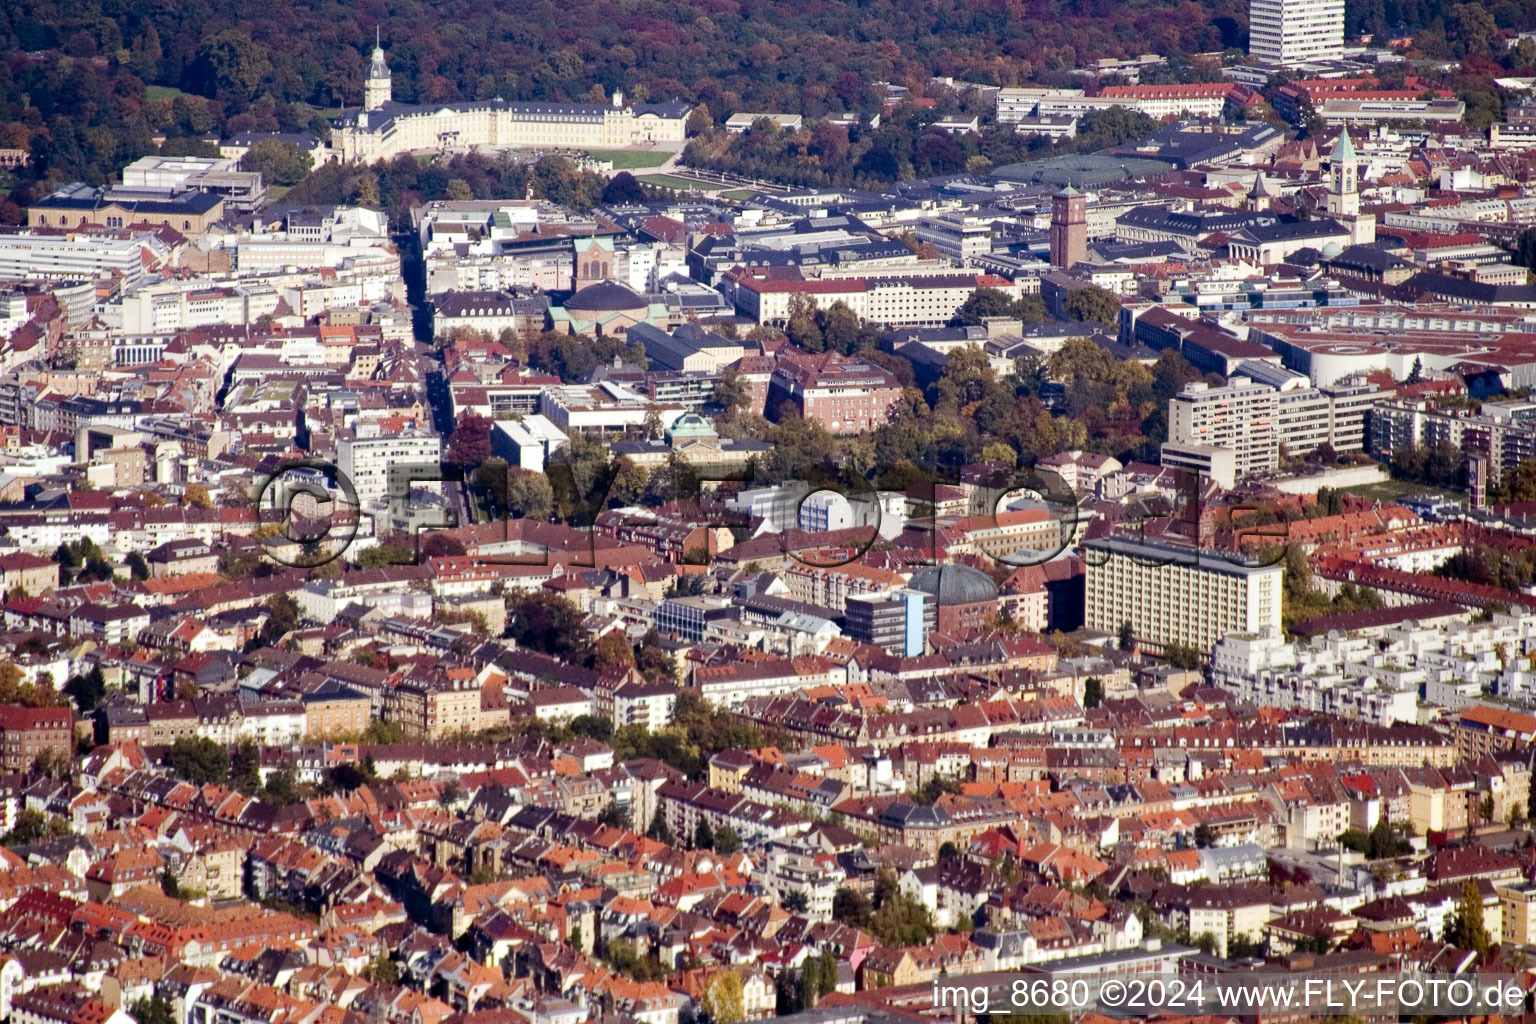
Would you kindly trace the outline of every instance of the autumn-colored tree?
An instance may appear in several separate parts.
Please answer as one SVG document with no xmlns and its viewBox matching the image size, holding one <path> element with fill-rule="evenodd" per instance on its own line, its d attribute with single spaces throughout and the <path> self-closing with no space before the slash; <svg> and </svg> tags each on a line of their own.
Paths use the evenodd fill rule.
<svg viewBox="0 0 1536 1024">
<path fill-rule="evenodd" d="M 459 418 L 444 456 L 447 463 L 466 467 L 476 467 L 491 456 L 491 421 L 474 413 L 467 413 Z"/>
<path fill-rule="evenodd" d="M 724 967 L 716 972 L 707 985 L 702 1000 L 702 1008 L 715 1024 L 737 1024 L 745 1018 L 743 983 L 740 976 L 732 967 Z"/>
<path fill-rule="evenodd" d="M 610 631 L 602 636 L 594 646 L 594 668 L 600 670 L 608 668 L 629 668 L 635 665 L 635 656 L 633 648 L 621 631 Z"/>
</svg>

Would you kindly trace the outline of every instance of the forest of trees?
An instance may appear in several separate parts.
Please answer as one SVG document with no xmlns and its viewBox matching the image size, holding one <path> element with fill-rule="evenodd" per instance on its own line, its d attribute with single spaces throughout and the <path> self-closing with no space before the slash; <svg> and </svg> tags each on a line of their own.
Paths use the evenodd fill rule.
<svg viewBox="0 0 1536 1024">
<path fill-rule="evenodd" d="M 1074 152 L 1091 152 L 1142 137 L 1154 130 L 1157 123 L 1143 113 L 1118 108 L 1085 115 L 1077 136 L 1054 145 L 1041 136 L 1022 136 L 1007 125 L 985 124 L 979 133 L 956 133 L 928 126 L 946 116 L 990 116 L 991 108 L 969 91 L 957 94 L 951 91 L 941 96 L 931 109 L 907 102 L 884 114 L 879 129 L 849 128 L 823 121 L 802 132 L 781 131 L 766 117 L 741 134 L 712 131 L 693 138 L 684 154 L 690 165 L 810 186 L 835 185 L 879 186 L 894 180 L 969 172 L 982 173 L 1015 162 Z"/>
<path fill-rule="evenodd" d="M 632 99 L 680 99 L 703 107 L 694 124 L 703 129 L 740 110 L 787 111 L 815 120 L 832 113 L 881 111 L 885 81 L 934 97 L 933 75 L 995 85 L 1075 84 L 1069 70 L 1095 58 L 1158 52 L 1171 59 L 1147 78 L 1197 78 L 1210 72 L 1184 56 L 1245 47 L 1247 6 L 1244 0 L 921 0 L 791 4 L 766 0 L 687 0 L 680 4 L 574 0 L 499 7 L 454 0 L 387 9 L 332 0 L 277 0 L 257 7 L 137 0 L 75 3 L 39 2 L 0 6 L 0 146 L 30 150 L 31 166 L 0 179 L 0 188 L 20 189 L 0 211 L 0 220 L 16 221 L 19 203 L 64 180 L 102 183 L 165 136 L 164 153 L 207 152 L 206 136 L 242 131 L 326 131 L 331 115 L 360 101 L 364 69 L 376 28 L 381 29 L 400 102 L 432 102 L 494 98 L 602 102 L 621 89 Z M 1012 162 L 1029 144 L 1000 131 L 961 139 L 922 130 L 945 106 L 974 104 L 962 94 L 919 117 L 892 111 L 881 130 L 867 139 L 826 130 L 794 137 L 717 142 L 710 161 L 785 164 L 792 151 L 806 181 L 879 180 Z M 1496 115 L 1504 101 L 1492 78 L 1502 73 L 1531 73 L 1536 46 L 1504 47 L 1497 33 L 1536 27 L 1536 9 L 1512 1 L 1444 6 L 1424 0 L 1359 0 L 1348 7 L 1350 29 L 1414 34 L 1416 52 L 1468 62 L 1452 87 L 1473 105 L 1472 121 Z"/>
<path fill-rule="evenodd" d="M 313 171 L 285 196 L 286 203 L 348 203 L 384 209 L 395 225 L 408 223 L 410 206 L 441 198 L 480 199 L 522 197 L 531 182 L 535 195 L 583 212 L 602 200 L 607 183 L 601 175 L 579 169 L 568 157 L 550 155 L 531 163 L 505 153 L 496 156 L 470 152 L 424 164 L 408 154 L 368 167 L 327 163 Z"/>
</svg>

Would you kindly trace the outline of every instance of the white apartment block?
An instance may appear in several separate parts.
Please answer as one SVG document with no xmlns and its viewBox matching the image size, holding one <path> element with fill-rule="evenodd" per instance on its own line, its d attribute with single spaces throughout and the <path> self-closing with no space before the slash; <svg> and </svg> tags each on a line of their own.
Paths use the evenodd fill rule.
<svg viewBox="0 0 1536 1024">
<path fill-rule="evenodd" d="M 239 738 L 253 740 L 262 746 L 282 746 L 302 742 L 307 730 L 307 718 L 302 702 L 273 702 L 265 705 L 248 705 L 243 710 L 243 716 L 238 727 Z"/>
<path fill-rule="evenodd" d="M 1210 445 L 1232 449 L 1236 454 L 1236 473 L 1241 476 L 1271 471 L 1278 467 L 1278 437 L 1277 422 L 1279 393 L 1275 388 L 1243 376 L 1233 376 L 1225 387 L 1215 388 L 1203 382 L 1190 383 L 1168 403 L 1168 440 L 1173 443 Z"/>
<path fill-rule="evenodd" d="M 281 297 L 277 290 L 264 285 L 211 286 L 205 281 L 168 281 L 140 289 L 101 309 L 102 321 L 117 331 L 132 335 L 174 334 L 180 331 L 213 324 L 241 325 L 255 323 L 260 317 L 276 315 Z"/>
<path fill-rule="evenodd" d="M 32 319 L 32 313 L 28 310 L 26 295 L 18 291 L 0 293 L 0 337 L 8 338 Z"/>
<path fill-rule="evenodd" d="M 973 257 L 991 254 L 992 228 L 990 219 L 970 216 L 954 210 L 935 216 L 922 217 L 917 224 L 916 233 L 917 241 L 930 243 L 943 255 L 964 265 Z"/>
<path fill-rule="evenodd" d="M 1250 0 L 1250 55 L 1256 59 L 1281 64 L 1293 64 L 1338 57 L 1343 49 L 1345 5 L 1344 0 Z"/>
<path fill-rule="evenodd" d="M 556 291 L 569 288 L 572 278 L 572 255 L 567 247 L 562 251 L 542 251 L 517 255 L 475 254 L 460 257 L 450 251 L 427 258 L 427 293 L 434 295 L 449 291 L 496 291 L 514 288 L 533 290 Z M 483 243 L 494 250 L 496 243 Z"/>
<path fill-rule="evenodd" d="M 1128 621 L 1139 643 L 1156 650 L 1177 642 L 1203 653 L 1211 651 L 1220 638 L 1235 633 L 1258 633 L 1266 627 L 1281 629 L 1282 566 L 1243 566 L 1221 553 L 1151 543 L 1128 537 L 1101 537 L 1083 543 L 1086 571 L 1086 627 L 1114 635 Z"/>
<path fill-rule="evenodd" d="M 43 280 L 91 279 L 117 273 L 129 287 L 143 279 L 143 246 L 137 239 L 83 234 L 57 235 L 39 235 L 23 233 L 0 234 L 0 279 Z"/>
<path fill-rule="evenodd" d="M 358 238 L 347 244 L 286 238 L 257 237 L 240 240 L 236 246 L 236 276 L 253 276 L 295 269 L 348 269 L 395 276 L 400 274 L 400 257 L 389 250 L 387 237 L 372 239 Z"/>
<path fill-rule="evenodd" d="M 1332 715 L 1386 726 L 1417 722 L 1418 688 L 1423 673 L 1404 669 L 1378 654 L 1374 637 L 1356 636 L 1339 639 L 1318 636 L 1308 643 L 1288 643 L 1277 630 L 1265 630 L 1258 634 L 1232 634 L 1217 642 L 1212 655 L 1213 683 L 1258 706 Z"/>
<path fill-rule="evenodd" d="M 827 865 L 816 858 L 817 850 L 812 844 L 780 841 L 769 844 L 761 880 L 780 903 L 790 893 L 803 893 L 807 899 L 806 915 L 813 921 L 831 920 L 835 894 L 847 877 L 837 865 Z"/>
<path fill-rule="evenodd" d="M 1339 454 L 1364 450 L 1366 417 L 1379 393 L 1374 386 L 1350 380 L 1324 388 L 1311 387 L 1307 376 L 1255 361 L 1246 361 L 1224 387 L 1214 388 L 1203 382 L 1190 383 L 1170 401 L 1168 442 L 1174 454 L 1195 446 L 1210 446 L 1233 450 L 1236 478 L 1277 470 L 1281 444 L 1294 454 L 1306 454 L 1327 443 Z"/>
<path fill-rule="evenodd" d="M 1017 299 L 1022 293 L 1020 284 L 992 274 L 948 273 L 878 277 L 833 278 L 827 275 L 813 281 L 783 281 L 768 279 L 746 270 L 729 272 L 722 285 L 722 292 L 733 301 L 739 311 L 759 324 L 782 325 L 788 320 L 790 304 L 798 294 L 806 296 L 818 309 L 829 309 L 840 301 L 860 318 L 882 324 L 908 326 L 941 326 L 948 323 L 976 288 L 993 288 Z"/>
<path fill-rule="evenodd" d="M 1086 95 L 1083 89 L 1024 88 L 1008 87 L 999 89 L 996 95 L 996 119 L 1000 124 L 1019 123 L 1028 117 L 1038 116 L 1040 106 L 1044 101 L 1079 99 Z"/>
<path fill-rule="evenodd" d="M 441 459 L 441 440 L 437 435 L 411 432 L 399 434 L 378 436 L 375 429 L 375 436 L 361 436 L 342 440 L 338 444 L 338 468 L 351 480 L 361 505 L 365 507 L 388 498 L 391 491 L 390 468 L 418 465 L 436 465 Z"/>
<path fill-rule="evenodd" d="M 1212 657 L 1212 681 L 1257 704 L 1333 714 L 1383 725 L 1418 722 L 1418 699 L 1421 689 L 1428 703 L 1453 711 L 1469 706 L 1488 693 L 1530 706 L 1536 705 L 1536 614 L 1496 612 L 1488 622 L 1473 622 L 1469 613 L 1461 621 L 1405 622 L 1388 628 L 1341 635 L 1334 633 L 1288 643 L 1278 631 L 1229 635 L 1216 644 Z"/>
</svg>

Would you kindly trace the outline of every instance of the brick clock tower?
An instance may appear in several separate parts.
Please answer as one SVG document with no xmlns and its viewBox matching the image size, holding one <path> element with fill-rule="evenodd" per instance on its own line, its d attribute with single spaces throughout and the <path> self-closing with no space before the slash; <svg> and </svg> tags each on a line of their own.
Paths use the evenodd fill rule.
<svg viewBox="0 0 1536 1024">
<path fill-rule="evenodd" d="M 1087 259 L 1086 197 L 1069 184 L 1052 197 L 1052 212 L 1050 228 L 1050 261 L 1053 266 L 1064 269 Z"/>
</svg>

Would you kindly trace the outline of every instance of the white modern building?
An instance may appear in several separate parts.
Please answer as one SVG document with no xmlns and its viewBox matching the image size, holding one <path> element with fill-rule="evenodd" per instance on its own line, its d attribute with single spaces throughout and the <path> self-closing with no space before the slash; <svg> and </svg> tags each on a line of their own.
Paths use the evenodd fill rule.
<svg viewBox="0 0 1536 1024">
<path fill-rule="evenodd" d="M 1465 102 L 1453 99 L 1413 100 L 1409 99 L 1357 99 L 1345 95 L 1326 99 L 1315 111 L 1325 124 L 1330 126 L 1343 125 L 1369 126 L 1397 122 L 1446 124 L 1459 123 L 1465 114 Z"/>
<path fill-rule="evenodd" d="M 1206 654 L 1221 638 L 1234 633 L 1258 633 L 1266 627 L 1281 630 L 1281 588 L 1284 571 L 1282 565 L 1252 566 L 1237 563 L 1235 555 L 1152 543 L 1129 537 L 1110 536 L 1086 541 L 1083 546 L 1086 569 L 1086 627 L 1114 635 L 1128 622 L 1138 644 L 1158 651 L 1175 642 Z"/>
<path fill-rule="evenodd" d="M 0 234 L 0 279 L 41 280 L 89 279 L 116 274 L 131 287 L 143 278 L 144 248 L 137 239 L 93 234 L 45 235 L 20 232 L 12 234 Z"/>
<path fill-rule="evenodd" d="M 762 879 L 764 886 L 781 902 L 792 893 L 804 894 L 807 902 L 805 913 L 813 921 L 831 920 L 835 894 L 846 879 L 845 873 L 830 856 L 819 850 L 812 842 L 798 838 L 775 841 L 769 844 Z"/>
<path fill-rule="evenodd" d="M 1279 630 L 1267 629 L 1257 634 L 1233 634 L 1217 642 L 1212 655 L 1213 682 L 1254 705 L 1330 715 L 1388 726 L 1398 723 L 1416 724 L 1419 684 L 1423 682 L 1423 673 L 1379 656 L 1377 641 L 1370 637 L 1316 637 L 1306 643 L 1287 643 Z"/>
<path fill-rule="evenodd" d="M 497 420 L 493 423 L 492 444 L 494 453 L 507 461 L 511 467 L 542 474 L 550 456 L 570 439 L 544 416 L 535 414 L 519 420 Z"/>
<path fill-rule="evenodd" d="M 917 241 L 930 243 L 943 255 L 964 266 L 972 257 L 990 254 L 992 245 L 992 223 L 990 218 L 972 216 L 959 211 L 947 211 L 936 216 L 926 216 L 919 220 L 916 230 Z"/>
<path fill-rule="evenodd" d="M 1358 451 L 1364 448 L 1366 416 L 1379 392 L 1374 386 L 1350 380 L 1325 388 L 1312 387 L 1308 376 L 1258 361 L 1246 360 L 1223 388 L 1201 382 L 1191 383 L 1169 401 L 1169 431 L 1165 464 L 1185 465 L 1191 451 L 1203 451 L 1198 445 L 1229 449 L 1234 453 L 1232 471 L 1237 479 L 1278 469 L 1280 445 L 1295 454 L 1308 454 L 1326 443 L 1339 453 Z"/>
<path fill-rule="evenodd" d="M 1000 124 L 1019 123 L 1029 117 L 1038 116 L 1042 102 L 1081 99 L 1085 97 L 1085 90 L 1067 88 L 1011 87 L 998 89 L 996 97 L 996 119 Z"/>
<path fill-rule="evenodd" d="M 592 385 L 572 384 L 546 387 L 540 395 L 539 410 L 562 434 L 582 433 L 604 436 L 638 431 L 646 426 L 648 418 L 655 415 L 659 430 L 665 430 L 687 411 L 682 405 L 656 402 L 612 381 L 605 381 Z"/>
<path fill-rule="evenodd" d="M 1344 0 L 1250 0 L 1250 55 L 1259 60 L 1286 65 L 1339 57 L 1343 48 L 1345 7 Z"/>
<path fill-rule="evenodd" d="M 242 284 L 212 285 L 206 279 L 164 281 L 137 290 L 101 307 L 100 314 L 103 323 L 117 332 L 133 335 L 173 334 L 179 331 L 215 324 L 241 325 L 255 323 L 261 316 L 276 316 L 282 297 L 277 290 L 266 284 Z"/>
<path fill-rule="evenodd" d="M 1386 725 L 1419 722 L 1418 703 L 1421 692 L 1428 703 L 1453 711 L 1470 706 L 1490 694 L 1528 706 L 1536 704 L 1536 673 L 1532 670 L 1536 648 L 1536 614 L 1495 612 L 1488 621 L 1472 621 L 1470 611 L 1449 622 L 1443 612 L 1379 629 L 1327 633 L 1289 643 L 1278 631 L 1228 635 L 1216 644 L 1212 657 L 1212 682 L 1256 704 L 1330 714 Z"/>
<path fill-rule="evenodd" d="M 437 467 L 441 457 L 441 439 L 435 434 L 408 432 L 397 434 L 382 434 L 375 423 L 361 426 L 359 436 L 342 440 L 338 444 L 338 467 L 351 481 L 363 508 L 383 500 L 391 494 L 391 468 L 400 480 L 407 480 L 406 467 Z"/>
</svg>

